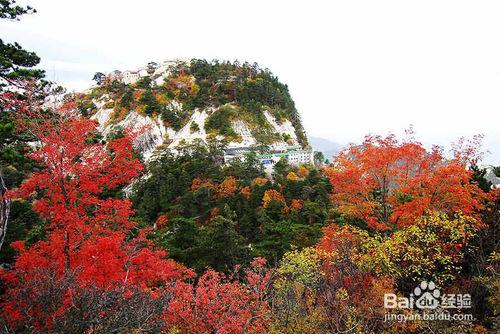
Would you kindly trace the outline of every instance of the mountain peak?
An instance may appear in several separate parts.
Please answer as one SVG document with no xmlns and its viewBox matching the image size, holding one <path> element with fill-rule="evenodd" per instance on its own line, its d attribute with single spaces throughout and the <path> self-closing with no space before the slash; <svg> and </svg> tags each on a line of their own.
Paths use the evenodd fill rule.
<svg viewBox="0 0 500 334">
<path fill-rule="evenodd" d="M 108 74 L 98 73 L 94 78 L 98 84 L 85 93 L 75 94 L 74 98 L 78 109 L 82 114 L 98 121 L 102 132 L 106 136 L 126 128 L 139 129 L 147 129 L 136 139 L 136 145 L 146 160 L 159 148 L 174 149 L 178 146 L 200 140 L 207 144 L 216 140 L 225 142 L 227 148 L 264 148 L 270 152 L 285 152 L 293 148 L 308 149 L 309 144 L 297 110 L 286 85 L 282 83 L 267 69 L 262 69 L 256 64 L 222 61 L 209 61 L 198 59 L 183 60 L 177 59 L 160 62 L 151 62 L 136 70 L 114 71 Z"/>
</svg>

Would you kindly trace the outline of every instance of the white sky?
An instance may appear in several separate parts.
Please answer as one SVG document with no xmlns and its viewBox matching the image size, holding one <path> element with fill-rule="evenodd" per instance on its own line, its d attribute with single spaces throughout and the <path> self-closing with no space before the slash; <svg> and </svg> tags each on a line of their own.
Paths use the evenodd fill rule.
<svg viewBox="0 0 500 334">
<path fill-rule="evenodd" d="M 72 88 L 81 89 L 90 84 L 90 79 L 96 71 L 133 69 L 153 60 L 158 61 L 175 58 L 199 58 L 250 61 L 268 68 L 288 85 L 299 110 L 308 134 L 329 139 L 339 143 L 360 142 L 365 134 L 394 132 L 399 134 L 412 123 L 419 139 L 426 144 L 447 144 L 459 137 L 481 133 L 485 135 L 485 148 L 491 152 L 485 162 L 500 165 L 500 1 L 372 1 L 259 1 L 212 1 L 206 0 L 150 1 L 94 1 L 33 0 L 28 2 L 38 10 L 37 14 L 23 17 L 20 22 L 0 22 L 1 37 L 7 41 L 17 41 L 26 48 L 38 52 L 50 79 L 57 79 Z"/>
</svg>

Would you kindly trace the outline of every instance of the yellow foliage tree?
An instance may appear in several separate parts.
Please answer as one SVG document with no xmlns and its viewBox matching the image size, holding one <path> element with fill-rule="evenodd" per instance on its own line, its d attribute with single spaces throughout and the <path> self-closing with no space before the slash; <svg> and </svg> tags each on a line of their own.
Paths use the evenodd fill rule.
<svg viewBox="0 0 500 334">
<path fill-rule="evenodd" d="M 295 173 L 292 171 L 287 174 L 287 180 L 291 181 L 295 181 L 299 180 L 299 178 L 296 173 Z"/>
<path fill-rule="evenodd" d="M 269 189 L 265 191 L 265 192 L 262 199 L 262 207 L 267 208 L 272 201 L 277 201 L 282 203 L 285 204 L 285 200 L 282 194 L 279 192 L 273 189 Z"/>
</svg>

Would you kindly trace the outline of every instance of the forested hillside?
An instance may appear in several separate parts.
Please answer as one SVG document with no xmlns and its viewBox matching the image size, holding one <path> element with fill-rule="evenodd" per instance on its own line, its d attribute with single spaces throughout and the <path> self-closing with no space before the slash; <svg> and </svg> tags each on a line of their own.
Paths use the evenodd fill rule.
<svg viewBox="0 0 500 334">
<path fill-rule="evenodd" d="M 235 265 L 247 265 L 253 257 L 264 256 L 273 264 L 277 264 L 284 253 L 292 248 L 302 248 L 314 245 L 319 239 L 331 212 L 330 198 L 331 186 L 324 174 L 312 166 L 291 166 L 284 159 L 276 165 L 272 178 L 266 177 L 259 162 L 254 155 L 249 155 L 245 161 L 236 160 L 224 166 L 217 160 L 218 152 L 201 145 L 186 147 L 178 156 L 170 155 L 164 156 L 150 165 L 148 177 L 138 182 L 134 187 L 132 198 L 139 221 L 150 226 L 154 224 L 159 230 L 155 238 L 161 246 L 169 249 L 171 257 L 201 272 L 207 267 L 231 273 Z"/>
</svg>

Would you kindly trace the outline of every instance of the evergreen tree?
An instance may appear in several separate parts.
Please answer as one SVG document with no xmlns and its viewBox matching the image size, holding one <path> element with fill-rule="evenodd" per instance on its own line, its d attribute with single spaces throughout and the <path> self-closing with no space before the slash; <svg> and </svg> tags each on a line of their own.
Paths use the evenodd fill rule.
<svg viewBox="0 0 500 334">
<path fill-rule="evenodd" d="M 145 106 L 145 112 L 148 116 L 154 113 L 161 113 L 161 107 L 157 100 L 156 99 L 150 88 L 148 88 L 143 94 L 140 100 L 140 102 L 144 104 Z"/>
<path fill-rule="evenodd" d="M 101 72 L 96 72 L 93 77 L 92 80 L 96 82 L 97 85 L 101 85 L 103 82 L 105 78 L 105 74 Z"/>
<path fill-rule="evenodd" d="M 0 78 L 3 79 L 0 83 L 0 88 L 5 87 L 5 83 L 12 84 L 18 84 L 20 81 L 28 79 L 41 79 L 44 75 L 44 71 L 32 68 L 40 62 L 40 59 L 34 52 L 26 51 L 17 43 L 6 43 L 0 39 Z M 15 20 L 19 20 L 19 17 L 25 14 L 30 14 L 36 12 L 31 6 L 23 7 L 16 4 L 16 1 L 12 0 L 2 0 L 0 3 L 0 19 Z"/>
<path fill-rule="evenodd" d="M 196 268 L 202 270 L 209 267 L 219 271 L 230 272 L 237 264 L 245 264 L 251 259 L 248 247 L 244 238 L 236 231 L 237 222 L 230 218 L 222 216 L 217 216 L 210 224 L 201 227 L 198 239 L 199 259 Z"/>
<path fill-rule="evenodd" d="M 39 80 L 44 77 L 44 71 L 33 68 L 40 62 L 40 58 L 33 52 L 24 50 L 17 42 L 8 43 L 0 39 L 0 186 L 0 250 L 2 249 L 3 241 L 11 238 L 6 236 L 9 218 L 16 219 L 17 213 L 22 214 L 12 208 L 14 217 L 10 217 L 11 205 L 10 200 L 4 196 L 8 189 L 18 185 L 32 169 L 34 163 L 23 154 L 27 151 L 29 141 L 33 141 L 32 137 L 16 129 L 13 114 L 17 112 L 16 104 L 11 102 L 17 99 L 26 99 L 20 92 L 26 86 L 25 81 L 31 81 L 30 89 L 32 90 L 32 95 L 36 96 L 38 92 L 47 82 Z M 17 5 L 15 0 L 0 0 L 0 19 L 13 20 L 19 20 L 19 16 L 36 12 L 29 6 L 25 7 Z M 21 233 L 22 226 L 9 225 L 10 233 L 16 235 Z M 9 258 L 2 255 L 2 260 Z"/>
<path fill-rule="evenodd" d="M 486 192 L 489 192 L 491 188 L 492 184 L 492 183 L 485 178 L 485 176 L 487 172 L 487 170 L 483 168 L 483 169 L 475 165 L 471 165 L 471 171 L 473 172 L 472 176 L 471 181 L 477 184 L 480 189 Z"/>
</svg>

